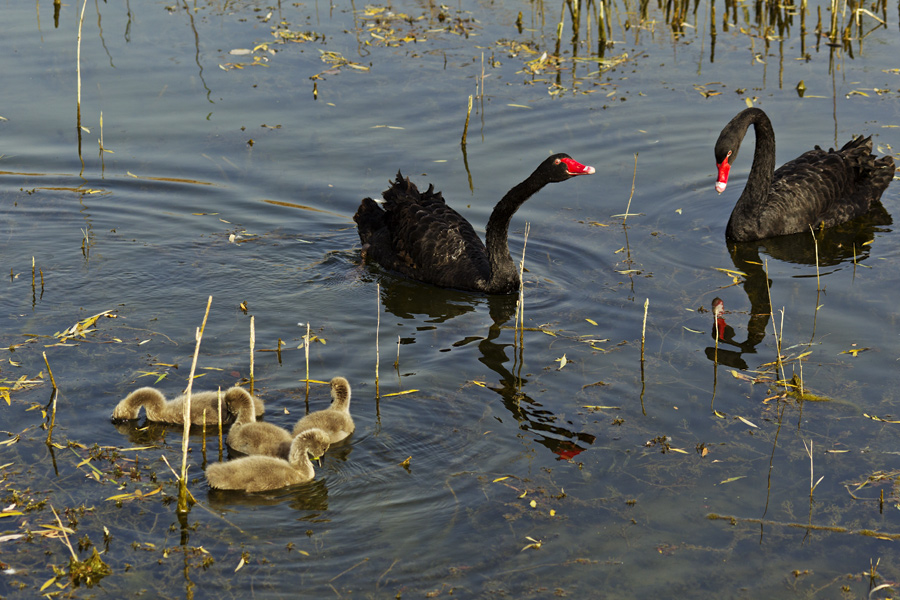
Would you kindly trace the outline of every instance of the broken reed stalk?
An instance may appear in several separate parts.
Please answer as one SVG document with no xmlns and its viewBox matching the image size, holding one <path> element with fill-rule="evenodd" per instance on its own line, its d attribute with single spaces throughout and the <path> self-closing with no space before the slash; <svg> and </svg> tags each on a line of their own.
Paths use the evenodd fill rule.
<svg viewBox="0 0 900 600">
<path fill-rule="evenodd" d="M 255 317 L 251 315 L 250 330 L 250 372 L 249 383 L 250 387 L 249 391 L 251 395 L 254 393 L 254 362 L 255 340 Z"/>
<path fill-rule="evenodd" d="M 201 451 L 205 463 L 206 451 L 206 429 L 207 421 L 206 417 L 208 411 L 204 410 L 202 416 L 201 425 L 202 423 L 202 430 Z"/>
<path fill-rule="evenodd" d="M 644 361 L 645 339 L 646 329 L 646 325 L 648 312 L 649 302 L 649 298 L 646 298 L 644 305 L 644 314 L 642 331 L 641 346 L 641 364 L 643 365 Z"/>
<path fill-rule="evenodd" d="M 786 382 L 784 374 L 784 367 L 782 362 L 781 341 L 775 321 L 775 316 L 773 307 L 769 282 L 767 259 L 764 262 L 764 269 L 766 280 L 766 286 L 770 309 L 770 316 L 772 320 L 774 337 L 775 337 L 777 358 L 776 360 L 777 368 L 781 373 L 782 384 L 786 386 Z M 782 313 L 782 327 L 783 325 L 783 311 Z"/>
<path fill-rule="evenodd" d="M 484 81 L 485 77 L 484 66 L 484 53 L 482 50 L 481 55 L 481 68 L 480 87 L 479 96 L 483 104 L 484 94 Z"/>
<path fill-rule="evenodd" d="M 219 386 L 217 392 L 217 406 L 218 428 L 218 439 L 219 461 L 221 462 L 223 458 L 223 436 L 222 413 L 223 396 L 222 395 L 221 386 Z"/>
<path fill-rule="evenodd" d="M 57 405 L 58 389 L 45 352 L 42 352 L 43 356 L 48 372 L 53 390 L 51 394 L 51 414 L 50 423 L 48 428 L 47 443 L 48 445 L 52 444 L 52 434 L 55 423 L 56 409 Z"/>
<path fill-rule="evenodd" d="M 77 75 L 77 119 L 76 126 L 79 145 L 79 154 L 80 156 L 81 144 L 81 71 L 80 65 L 82 30 L 83 21 L 87 0 L 84 0 L 79 18 L 77 36 L 77 63 L 76 67 Z"/>
<path fill-rule="evenodd" d="M 714 404 L 717 391 L 717 377 L 718 357 L 719 335 L 718 319 L 719 318 L 714 304 L 713 313 L 713 319 L 714 351 L 714 370 L 713 391 L 711 399 L 711 410 L 715 413 Z"/>
<path fill-rule="evenodd" d="M 203 333 L 211 306 L 212 297 L 210 294 L 201 327 L 197 328 L 195 335 L 196 343 L 183 406 L 183 418 L 184 422 L 182 444 L 182 462 L 179 480 L 179 491 L 177 509 L 181 514 L 189 512 L 187 482 L 187 456 L 189 444 L 189 432 L 191 424 L 191 398 L 192 386 L 198 358 Z"/>
<path fill-rule="evenodd" d="M 830 40 L 834 43 L 837 37 L 837 22 L 838 4 L 837 0 L 831 0 L 831 25 L 829 35 Z"/>
<path fill-rule="evenodd" d="M 380 283 L 376 284 L 377 304 L 376 336 L 376 355 L 375 376 L 376 400 L 380 398 L 379 377 L 379 364 L 380 360 L 379 345 L 380 321 Z"/>
<path fill-rule="evenodd" d="M 817 291 L 821 291 L 819 262 L 818 247 L 817 239 L 812 225 L 809 225 L 812 235 L 814 243 L 814 247 L 816 263 L 817 283 Z"/>
<path fill-rule="evenodd" d="M 309 367 L 309 352 L 310 330 L 310 325 L 308 321 L 306 334 L 304 337 L 305 366 L 306 372 L 305 380 L 306 382 L 306 397 L 308 403 L 309 391 L 310 376 Z"/>
<path fill-rule="evenodd" d="M 822 480 L 825 476 L 821 476 L 818 481 L 814 482 L 814 475 L 813 452 L 813 440 L 811 439 L 808 447 L 804 439 L 800 441 L 803 441 L 804 447 L 810 459 L 810 501 L 812 504 L 813 498 L 813 494 L 814 490 Z"/>
<path fill-rule="evenodd" d="M 51 510 L 55 517 L 59 526 L 59 530 L 63 535 L 63 539 L 65 544 L 69 550 L 72 556 L 73 560 L 77 562 L 78 558 L 69 540 L 66 532 L 66 528 L 64 527 L 58 514 L 54 507 L 50 505 Z"/>
<path fill-rule="evenodd" d="M 623 217 L 623 224 L 624 224 L 630 211 L 630 206 L 633 196 L 635 190 L 636 170 L 637 163 L 638 153 L 634 153 L 634 165 L 633 178 L 632 182 L 630 195 L 628 201 L 625 214 Z"/>
<path fill-rule="evenodd" d="M 519 267 L 519 298 L 517 302 L 516 313 L 516 337 L 519 341 L 521 346 L 524 341 L 524 273 L 525 251 L 527 245 L 527 241 L 530 230 L 530 223 L 526 222 L 524 232 L 522 256 Z"/>
<path fill-rule="evenodd" d="M 461 140 L 461 144 L 464 148 L 466 146 L 467 132 L 469 124 L 470 118 L 471 113 L 473 105 L 473 96 L 469 94 L 468 101 L 468 105 L 466 118 L 465 122 L 464 129 Z"/>
<path fill-rule="evenodd" d="M 397 356 L 394 365 L 395 370 L 399 371 L 400 352 L 401 338 L 402 337 L 398 336 L 397 349 Z"/>
<path fill-rule="evenodd" d="M 719 318 L 714 309 L 713 314 L 714 320 L 713 329 L 715 342 L 714 351 L 714 363 L 717 364 L 717 356 L 719 343 L 719 333 L 718 320 Z"/>
</svg>

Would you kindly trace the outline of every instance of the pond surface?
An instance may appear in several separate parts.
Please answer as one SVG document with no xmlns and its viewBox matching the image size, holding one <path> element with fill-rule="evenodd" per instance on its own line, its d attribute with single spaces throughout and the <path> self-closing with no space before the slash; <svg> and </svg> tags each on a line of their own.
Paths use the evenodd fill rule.
<svg viewBox="0 0 900 600">
<path fill-rule="evenodd" d="M 830 231 L 728 247 L 723 230 L 749 170 L 751 135 L 724 195 L 715 194 L 713 145 L 721 127 L 748 103 L 765 109 L 775 125 L 780 164 L 815 146 L 836 146 L 856 134 L 872 135 L 879 153 L 894 155 L 900 121 L 897 6 L 840 7 L 832 43 L 830 5 L 696 4 L 470 2 L 448 6 L 402 1 L 394 3 L 86 3 L 80 43 L 80 137 L 77 112 L 79 4 L 4 2 L 4 101 L 0 107 L 0 321 L 2 402 L 0 596 L 215 598 L 433 597 L 867 597 L 870 589 L 900 580 L 896 539 L 900 532 L 897 266 L 900 242 L 892 224 L 900 189 L 895 183 L 871 215 Z M 215 493 L 201 470 L 220 456 L 215 432 L 192 432 L 188 462 L 193 509 L 179 516 L 174 468 L 181 464 L 181 431 L 173 426 L 109 423 L 112 407 L 136 386 L 155 385 L 172 398 L 186 388 L 198 329 L 211 296 L 193 390 L 226 387 L 249 379 L 251 325 L 255 332 L 254 389 L 267 403 L 266 420 L 286 427 L 329 402 L 324 381 L 341 374 L 353 385 L 354 436 L 329 451 L 313 482 L 267 494 Z M 524 328 L 515 331 L 515 299 L 436 289 L 361 263 L 353 215 L 362 197 L 378 195 L 399 170 L 421 186 L 431 181 L 481 233 L 496 199 L 553 152 L 566 152 L 598 173 L 544 189 L 513 220 L 510 244 L 515 261 L 525 252 Z M 716 345 L 709 306 L 722 297 L 730 330 Z M 59 390 L 51 446 L 47 446 L 49 364 Z M 776 384 L 795 375 L 805 395 Z M 461 145 L 469 95 L 474 96 L 465 145 Z M 109 310 L 74 335 L 67 328 Z"/>
</svg>

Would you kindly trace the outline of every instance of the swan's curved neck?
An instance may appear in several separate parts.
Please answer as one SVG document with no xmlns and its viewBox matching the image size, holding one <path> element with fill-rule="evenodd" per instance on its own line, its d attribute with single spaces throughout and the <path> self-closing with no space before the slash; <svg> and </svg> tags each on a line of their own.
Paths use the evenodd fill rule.
<svg viewBox="0 0 900 600">
<path fill-rule="evenodd" d="M 243 392 L 235 398 L 227 398 L 229 408 L 235 415 L 235 420 L 234 425 L 238 426 L 245 424 L 256 422 L 256 415 L 255 406 L 252 398 L 249 393 Z"/>
<path fill-rule="evenodd" d="M 331 405 L 331 409 L 345 412 L 349 412 L 350 395 L 346 390 L 341 390 L 333 396 L 333 400 Z"/>
<path fill-rule="evenodd" d="M 151 388 L 147 388 L 132 393 L 128 398 L 128 409 L 133 414 L 132 418 L 136 418 L 141 406 L 145 408 L 147 415 L 150 420 L 161 420 L 163 414 L 166 408 L 166 401 L 164 396 L 156 390 Z"/>
<path fill-rule="evenodd" d="M 485 243 L 491 270 L 491 287 L 511 286 L 508 292 L 518 288 L 518 274 L 509 252 L 508 245 L 508 233 L 509 225 L 513 216 L 523 203 L 543 187 L 546 183 L 540 181 L 533 175 L 515 186 L 505 194 L 495 207 L 489 219 L 486 229 Z"/>
<path fill-rule="evenodd" d="M 735 209 L 754 206 L 758 207 L 768 195 L 771 187 L 775 166 L 775 140 L 773 128 L 770 119 L 761 111 L 748 112 L 743 129 L 745 133 L 751 122 L 754 126 L 755 147 L 753 160 L 745 187 L 736 205 Z"/>
</svg>

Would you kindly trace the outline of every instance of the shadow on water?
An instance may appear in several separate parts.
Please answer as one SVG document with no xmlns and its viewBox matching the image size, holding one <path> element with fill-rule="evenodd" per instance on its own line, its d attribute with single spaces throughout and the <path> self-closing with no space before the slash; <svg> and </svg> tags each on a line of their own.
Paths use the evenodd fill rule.
<svg viewBox="0 0 900 600">
<path fill-rule="evenodd" d="M 584 450 L 595 441 L 595 436 L 567 428 L 564 420 L 525 393 L 528 379 L 517 373 L 522 361 L 522 349 L 515 344 L 516 336 L 510 323 L 515 316 L 517 295 L 481 295 L 441 288 L 391 276 L 383 276 L 381 280 L 381 298 L 384 308 L 393 315 L 405 319 L 424 314 L 427 318 L 424 322 L 434 324 L 445 323 L 456 317 L 474 312 L 486 303 L 492 322 L 484 336 L 468 335 L 451 345 L 457 348 L 477 343 L 479 361 L 499 376 L 497 384 L 485 386 L 500 395 L 503 404 L 522 429 L 536 435 L 536 441 L 563 459 L 571 458 Z M 505 344 L 499 340 L 505 332 L 511 341 Z M 435 329 L 434 325 L 418 329 Z"/>
<path fill-rule="evenodd" d="M 815 239 L 809 234 L 801 233 L 751 242 L 736 243 L 730 242 L 729 250 L 735 270 L 742 272 L 745 276 L 742 286 L 750 302 L 750 316 L 747 326 L 747 338 L 742 341 L 734 340 L 735 330 L 725 322 L 724 317 L 717 318 L 712 331 L 713 339 L 718 334 L 720 343 L 735 349 L 711 346 L 705 349 L 706 356 L 713 361 L 742 370 L 748 370 L 743 354 L 755 354 L 757 346 L 764 340 L 770 316 L 770 306 L 769 289 L 772 282 L 768 279 L 760 252 L 781 262 L 831 268 L 819 275 L 827 275 L 838 270 L 848 262 L 854 267 L 869 257 L 876 233 L 889 233 L 892 217 L 883 206 L 877 202 L 870 212 L 849 222 L 815 233 Z M 796 277 L 814 277 L 814 274 L 804 274 Z"/>
<path fill-rule="evenodd" d="M 324 479 L 318 478 L 309 482 L 271 492 L 264 492 L 250 493 L 239 491 L 210 489 L 207 497 L 210 508 L 217 510 L 226 510 L 244 506 L 276 506 L 285 505 L 295 510 L 302 511 L 324 512 L 328 510 L 328 486 Z M 316 519 L 318 515 L 308 515 L 305 519 Z"/>
</svg>

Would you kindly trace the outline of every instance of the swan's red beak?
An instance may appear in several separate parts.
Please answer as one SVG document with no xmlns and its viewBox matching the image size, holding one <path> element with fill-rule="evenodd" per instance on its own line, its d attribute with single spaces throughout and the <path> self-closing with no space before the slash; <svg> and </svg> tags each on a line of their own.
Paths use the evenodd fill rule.
<svg viewBox="0 0 900 600">
<path fill-rule="evenodd" d="M 726 157 L 722 162 L 717 165 L 718 171 L 718 177 L 715 185 L 716 191 L 720 194 L 725 191 L 731 166 L 728 162 L 728 157 Z"/>
<path fill-rule="evenodd" d="M 586 174 L 591 174 L 595 173 L 595 169 L 593 167 L 584 165 L 570 158 L 564 158 L 560 160 L 566 165 L 568 174 L 572 176 Z"/>
</svg>

